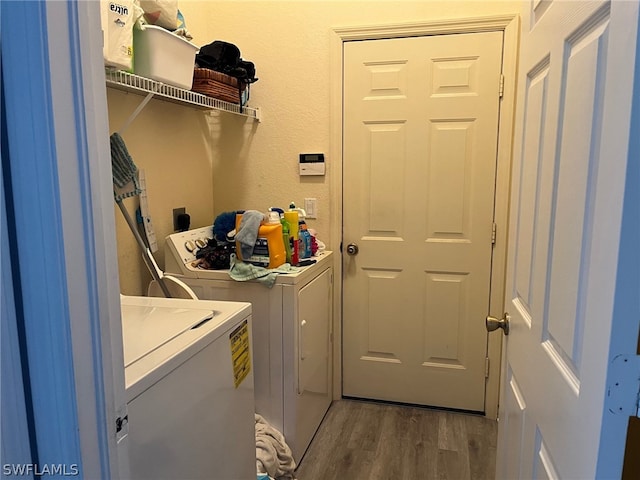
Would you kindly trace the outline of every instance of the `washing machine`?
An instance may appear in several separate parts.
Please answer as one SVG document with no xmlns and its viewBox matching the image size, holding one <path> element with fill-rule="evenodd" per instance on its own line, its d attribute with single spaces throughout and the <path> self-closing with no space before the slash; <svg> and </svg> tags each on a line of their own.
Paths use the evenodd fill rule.
<svg viewBox="0 0 640 480">
<path fill-rule="evenodd" d="M 119 448 L 126 448 L 130 479 L 198 479 L 243 480 L 256 477 L 256 466 L 251 305 L 246 303 L 121 296 L 121 302 L 127 407 L 126 417 L 120 419 L 121 425 Z"/>
<path fill-rule="evenodd" d="M 332 368 L 332 285 L 333 279 L 332 252 L 325 251 L 314 257 L 315 263 L 301 268 L 295 273 L 278 275 L 274 285 L 270 288 L 257 281 L 238 282 L 230 278 L 228 270 L 206 270 L 191 265 L 196 260 L 192 246 L 206 244 L 206 240 L 213 237 L 212 226 L 169 235 L 165 242 L 165 271 L 185 282 L 200 299 L 250 302 L 252 306 L 255 396 L 256 412 L 283 434 L 296 462 L 300 461 L 332 401 L 331 378 Z"/>
</svg>

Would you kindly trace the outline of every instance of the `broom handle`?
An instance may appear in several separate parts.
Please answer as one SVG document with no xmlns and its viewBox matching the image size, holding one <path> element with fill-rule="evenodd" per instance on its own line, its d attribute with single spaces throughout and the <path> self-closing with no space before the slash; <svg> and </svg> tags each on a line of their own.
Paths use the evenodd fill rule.
<svg viewBox="0 0 640 480">
<path fill-rule="evenodd" d="M 168 289 L 158 271 L 154 261 L 150 258 L 151 254 L 144 242 L 137 229 L 137 227 L 133 220 L 124 206 L 122 201 L 116 201 L 127 223 L 143 253 L 143 259 L 153 278 L 157 282 L 166 298 L 171 298 L 171 295 Z"/>
</svg>

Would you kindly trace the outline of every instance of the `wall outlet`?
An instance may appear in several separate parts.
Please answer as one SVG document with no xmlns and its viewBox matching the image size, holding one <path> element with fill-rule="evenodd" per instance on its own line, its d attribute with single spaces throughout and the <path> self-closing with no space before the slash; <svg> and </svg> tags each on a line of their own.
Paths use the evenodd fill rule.
<svg viewBox="0 0 640 480">
<path fill-rule="evenodd" d="M 185 207 L 182 207 L 178 208 L 174 208 L 173 211 L 173 228 L 174 232 L 178 231 L 180 228 L 178 221 L 178 216 L 186 213 L 186 209 Z"/>
</svg>

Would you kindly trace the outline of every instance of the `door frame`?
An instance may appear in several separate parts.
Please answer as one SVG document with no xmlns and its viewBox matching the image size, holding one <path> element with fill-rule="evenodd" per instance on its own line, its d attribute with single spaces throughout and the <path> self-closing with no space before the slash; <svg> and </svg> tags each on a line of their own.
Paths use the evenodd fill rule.
<svg viewBox="0 0 640 480">
<path fill-rule="evenodd" d="M 30 429 L 18 439 L 29 442 L 16 459 L 27 460 L 26 447 L 35 465 L 56 465 L 71 473 L 76 468 L 80 477 L 120 479 L 120 461 L 128 454 L 116 441 L 116 417 L 126 405 L 118 275 L 108 123 L 99 2 L 14 2 L 2 23 L 7 40 L 2 46 L 2 82 L 6 113 L 6 134 L 10 155 L 1 160 L 11 168 L 2 175 L 11 176 L 11 191 L 4 189 L 12 204 L 7 220 L 11 242 L 30 255 L 12 255 L 12 264 L 14 299 L 2 297 L 3 304 L 15 311 L 21 339 L 18 347 L 24 384 L 28 386 L 30 426 L 13 417 L 9 427 Z M 3 252 L 3 262 L 12 252 Z M 16 390 L 20 382 L 14 377 Z"/>
<path fill-rule="evenodd" d="M 331 215 L 331 223 L 341 227 L 332 230 L 331 245 L 340 246 L 342 241 L 343 203 L 343 47 L 345 42 L 357 40 L 371 40 L 462 33 L 504 32 L 502 72 L 504 76 L 504 87 L 499 116 L 495 201 L 496 244 L 493 251 L 489 313 L 495 316 L 501 316 L 504 302 L 510 183 L 511 159 L 515 109 L 519 24 L 520 20 L 517 14 L 455 19 L 415 23 L 342 27 L 332 29 L 330 54 L 331 110 L 331 156 L 335 161 L 331 176 L 331 197 L 334 202 Z M 334 400 L 342 396 L 342 254 L 334 257 L 334 297 L 333 354 L 334 358 L 333 383 Z M 488 339 L 489 370 L 485 394 L 485 415 L 493 420 L 497 418 L 500 387 L 502 336 L 492 334 Z"/>
</svg>

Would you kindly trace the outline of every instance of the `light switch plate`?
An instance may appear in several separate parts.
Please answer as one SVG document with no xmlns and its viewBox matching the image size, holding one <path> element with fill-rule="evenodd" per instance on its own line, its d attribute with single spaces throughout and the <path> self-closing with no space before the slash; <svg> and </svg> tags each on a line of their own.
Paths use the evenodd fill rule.
<svg viewBox="0 0 640 480">
<path fill-rule="evenodd" d="M 304 201 L 304 208 L 306 215 L 307 218 L 313 218 L 313 219 L 317 218 L 317 199 L 315 198 L 305 198 Z"/>
</svg>

